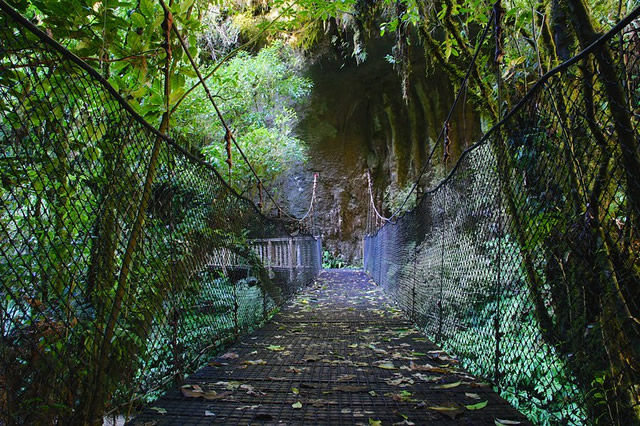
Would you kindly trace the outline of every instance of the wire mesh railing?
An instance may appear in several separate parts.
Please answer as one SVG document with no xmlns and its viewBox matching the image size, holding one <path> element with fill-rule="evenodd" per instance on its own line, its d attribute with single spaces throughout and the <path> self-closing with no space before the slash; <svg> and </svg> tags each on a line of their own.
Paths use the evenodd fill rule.
<svg viewBox="0 0 640 426">
<path fill-rule="evenodd" d="M 639 144 L 640 99 L 640 27 L 637 10 L 613 30 L 575 58 L 547 74 L 522 101 L 478 143 L 464 153 L 446 180 L 422 197 L 416 208 L 365 239 L 365 269 L 432 338 L 458 357 L 468 370 L 491 381 L 511 403 L 538 424 L 640 424 L 640 158 Z"/>
<path fill-rule="evenodd" d="M 0 229 L 0 424 L 74 424 L 100 422 L 105 412 L 133 410 L 206 362 L 206 356 L 265 320 L 277 305 L 315 277 L 321 267 L 321 241 L 309 235 L 291 236 L 280 222 L 265 218 L 251 202 L 238 196 L 210 166 L 198 160 L 144 122 L 96 72 L 3 4 L 0 19 Z"/>
</svg>

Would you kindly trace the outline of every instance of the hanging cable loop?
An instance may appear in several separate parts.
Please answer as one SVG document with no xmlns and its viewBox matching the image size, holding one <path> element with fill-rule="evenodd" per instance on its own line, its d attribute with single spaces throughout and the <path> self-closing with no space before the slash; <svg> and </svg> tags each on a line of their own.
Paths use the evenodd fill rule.
<svg viewBox="0 0 640 426">
<path fill-rule="evenodd" d="M 477 45 L 474 55 L 466 71 L 464 78 L 448 113 L 445 124 L 449 122 L 458 103 L 467 86 L 473 67 L 476 62 L 483 44 L 492 26 L 492 23 L 496 16 L 498 9 L 494 8 L 485 27 Z M 444 124 L 427 159 L 418 177 L 415 181 L 411 189 L 405 197 L 402 203 L 389 218 L 385 218 L 385 222 L 393 220 L 396 216 L 402 212 L 404 207 L 413 193 L 416 191 L 420 181 L 426 172 L 434 155 L 440 141 L 443 137 L 445 132 L 445 126 Z M 504 9 L 500 8 L 500 12 L 504 15 Z"/>
<path fill-rule="evenodd" d="M 388 219 L 382 215 L 380 213 L 377 208 L 375 204 L 372 187 L 372 184 L 369 170 L 367 170 L 367 174 L 368 188 L 370 199 L 370 204 L 378 220 L 379 218 L 383 224 L 384 223 L 390 221 L 390 219 Z"/>
<path fill-rule="evenodd" d="M 503 40 L 502 33 L 503 35 L 502 19 L 506 10 L 501 6 L 501 0 L 497 0 L 493 6 L 493 13 L 495 21 L 494 34 L 495 42 L 494 65 L 497 66 L 501 65 L 504 57 Z"/>
<path fill-rule="evenodd" d="M 450 147 L 451 142 L 450 135 L 450 122 L 446 121 L 444 125 L 444 133 L 443 154 L 443 163 L 446 165 L 448 159 L 450 155 L 449 149 Z"/>
</svg>

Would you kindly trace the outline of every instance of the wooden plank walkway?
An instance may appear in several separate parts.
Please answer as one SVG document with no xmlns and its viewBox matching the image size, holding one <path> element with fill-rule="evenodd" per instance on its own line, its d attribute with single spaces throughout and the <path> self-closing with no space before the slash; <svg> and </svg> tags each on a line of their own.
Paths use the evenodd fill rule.
<svg viewBox="0 0 640 426">
<path fill-rule="evenodd" d="M 189 377 L 184 387 L 170 391 L 132 421 L 133 425 L 275 424 L 380 425 L 426 425 L 449 424 L 494 425 L 501 420 L 520 422 L 507 424 L 531 424 L 487 386 L 457 367 L 457 363 L 420 334 L 365 273 L 357 271 L 332 270 L 323 272 L 315 283 L 288 303 L 266 326 L 245 337 L 206 367 Z"/>
</svg>

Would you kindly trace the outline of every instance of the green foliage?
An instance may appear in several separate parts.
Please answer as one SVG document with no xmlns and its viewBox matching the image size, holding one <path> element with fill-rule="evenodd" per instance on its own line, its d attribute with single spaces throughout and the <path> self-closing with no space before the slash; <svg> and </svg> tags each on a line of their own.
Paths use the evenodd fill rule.
<svg viewBox="0 0 640 426">
<path fill-rule="evenodd" d="M 3 390 L 1 422 L 54 424 L 61 422 L 77 424 L 92 423 L 97 416 L 167 384 L 176 372 L 188 372 L 200 365 L 203 347 L 216 347 L 262 319 L 283 297 L 250 247 L 249 239 L 284 231 L 259 216 L 251 204 L 238 199 L 214 174 L 162 143 L 126 113 L 98 83 L 32 37 L 29 47 L 16 31 L 16 39 L 7 40 L 16 51 L 1 57 L 0 133 L 4 148 L 0 157 L 0 219 L 2 234 L 0 321 Z M 101 2 L 88 8 L 83 2 L 35 2 L 24 10 L 46 24 L 53 35 L 107 74 L 111 83 L 147 118 L 155 121 L 165 109 L 164 72 L 161 24 L 163 16 L 156 2 L 107 2 L 100 22 Z M 169 103 L 176 106 L 191 75 L 183 53 L 173 37 Z M 213 256 L 222 254 L 243 261 L 249 271 L 240 279 L 222 278 Z M 273 125 L 273 141 L 289 131 L 290 105 L 264 121 Z M 175 19 L 188 39 L 189 2 L 174 2 Z M 308 91 L 303 82 L 290 80 L 271 101 Z M 114 42 L 88 45 L 92 34 L 104 28 L 106 22 Z M 158 50 L 124 59 L 141 47 Z M 255 127 L 255 139 L 266 137 L 261 127 Z M 213 304 L 216 312 L 200 312 Z M 130 26 L 144 24 L 144 32 Z M 140 231 L 134 245 L 134 229 Z M 264 109 L 273 106 L 263 99 Z"/>
<path fill-rule="evenodd" d="M 383 206 L 387 211 L 394 212 L 398 211 L 401 207 L 401 212 L 406 212 L 411 210 L 416 206 L 417 200 L 417 196 L 416 191 L 412 191 L 414 183 L 410 182 L 403 188 L 397 190 L 391 186 L 385 187 Z"/>
<path fill-rule="evenodd" d="M 298 120 L 295 109 L 310 93 L 312 83 L 301 75 L 302 59 L 291 49 L 279 41 L 253 55 L 242 52 L 218 69 L 212 81 L 219 108 L 224 112 L 228 124 L 235 132 L 240 145 L 259 175 L 267 182 L 273 182 L 286 168 L 288 163 L 305 160 L 306 154 L 303 142 L 294 136 L 293 129 Z M 206 160 L 212 163 L 221 171 L 227 169 L 224 138 L 225 132 L 210 102 L 200 88 L 183 104 L 176 117 L 176 125 L 174 133 L 180 142 L 201 141 L 199 146 Z M 243 192 L 256 186 L 247 165 L 235 154 L 230 181 L 239 186 Z"/>
<path fill-rule="evenodd" d="M 326 269 L 343 268 L 347 266 L 346 262 L 340 253 L 336 255 L 332 254 L 329 250 L 324 250 L 322 258 L 322 267 Z"/>
</svg>

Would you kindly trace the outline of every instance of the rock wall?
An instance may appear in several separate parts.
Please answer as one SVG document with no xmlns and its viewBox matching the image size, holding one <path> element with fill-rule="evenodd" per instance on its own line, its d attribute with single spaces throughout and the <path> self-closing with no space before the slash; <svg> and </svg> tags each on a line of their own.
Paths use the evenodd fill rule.
<svg viewBox="0 0 640 426">
<path fill-rule="evenodd" d="M 340 253 L 351 263 L 360 264 L 362 260 L 362 240 L 365 232 L 367 209 L 369 204 L 366 175 L 367 168 L 371 171 L 379 207 L 386 187 L 401 188 L 413 182 L 421 170 L 442 126 L 454 97 L 454 91 L 443 72 L 426 63 L 419 45 L 413 49 L 420 54 L 412 59 L 412 73 L 408 103 L 402 98 L 401 81 L 393 67 L 383 57 L 391 51 L 392 39 L 379 37 L 368 41 L 368 59 L 360 65 L 335 59 L 320 59 L 308 69 L 308 76 L 314 81 L 314 88 L 296 132 L 309 146 L 309 162 L 292 166 L 285 179 L 284 194 L 292 211 L 300 214 L 308 205 L 314 172 L 319 174 L 315 219 L 318 229 L 323 236 L 325 248 L 334 254 Z M 479 136 L 480 124 L 468 105 L 456 110 L 451 128 L 452 141 L 451 154 L 454 160 L 464 148 Z M 436 178 L 432 171 L 423 184 L 428 187 Z M 436 155 L 442 157 L 442 149 L 438 148 Z M 427 68 L 431 69 L 428 76 L 425 72 Z"/>
</svg>

